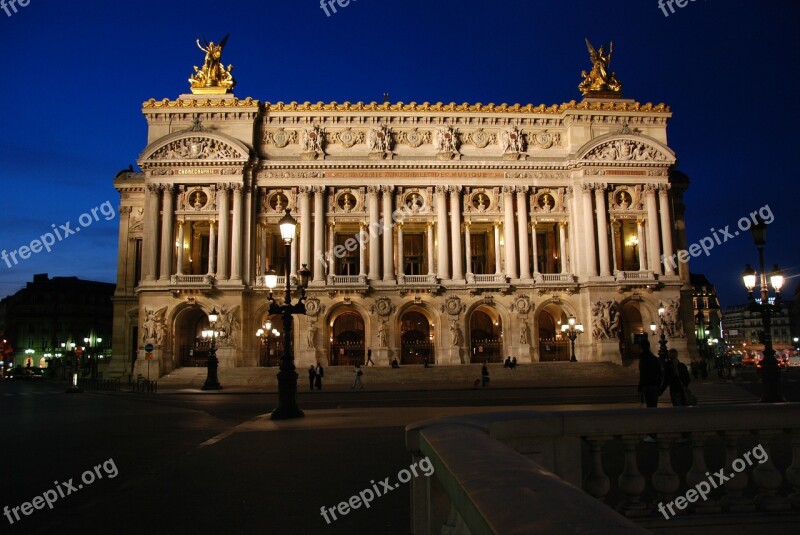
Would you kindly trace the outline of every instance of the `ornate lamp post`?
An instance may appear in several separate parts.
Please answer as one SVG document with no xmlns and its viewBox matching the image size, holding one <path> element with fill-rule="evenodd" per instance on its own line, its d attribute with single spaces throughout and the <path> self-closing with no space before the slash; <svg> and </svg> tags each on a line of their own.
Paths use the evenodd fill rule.
<svg viewBox="0 0 800 535">
<path fill-rule="evenodd" d="M 280 230 L 285 246 L 285 289 L 283 303 L 279 304 L 274 300 L 272 291 L 277 285 L 277 276 L 273 270 L 266 277 L 266 285 L 270 289 L 269 298 L 270 303 L 269 314 L 280 314 L 283 318 L 283 345 L 284 350 L 280 360 L 280 370 L 277 375 L 278 381 L 278 406 L 271 414 L 271 418 L 276 420 L 303 417 L 305 413 L 298 407 L 296 398 L 297 390 L 297 375 L 294 360 L 292 343 L 293 331 L 293 314 L 306 314 L 306 308 L 304 303 L 306 287 L 311 273 L 305 264 L 299 272 L 299 281 L 298 285 L 301 295 L 296 305 L 291 303 L 290 271 L 289 262 L 291 255 L 291 244 L 295 236 L 297 221 L 290 215 L 290 209 L 286 208 L 286 215 L 279 222 Z"/>
<path fill-rule="evenodd" d="M 67 388 L 66 393 L 82 393 L 83 391 L 78 387 L 77 356 L 75 349 L 75 342 L 68 342 L 66 343 L 62 343 L 60 347 L 64 348 L 65 352 L 72 352 L 72 361 L 73 365 L 72 372 L 72 378 L 70 386 Z"/>
<path fill-rule="evenodd" d="M 84 341 L 87 345 L 90 351 L 88 356 L 91 360 L 91 375 L 92 379 L 97 379 L 97 361 L 98 357 L 96 349 L 101 342 L 102 344 L 102 338 L 91 335 L 88 337 L 84 337 Z"/>
<path fill-rule="evenodd" d="M 760 313 L 761 317 L 762 329 L 760 340 L 764 346 L 761 372 L 762 376 L 762 395 L 761 402 L 781 402 L 785 401 L 781 393 L 781 384 L 780 371 L 772 344 L 771 329 L 771 323 L 772 315 L 781 309 L 781 297 L 780 292 L 785 278 L 776 264 L 770 274 L 769 283 L 775 291 L 774 303 L 770 303 L 769 288 L 764 259 L 764 248 L 766 241 L 766 224 L 759 216 L 756 223 L 751 228 L 754 241 L 759 253 L 760 278 L 760 299 L 756 300 L 753 291 L 756 285 L 757 272 L 748 264 L 742 274 L 744 284 L 748 291 L 748 296 L 751 311 Z"/>
<path fill-rule="evenodd" d="M 255 335 L 261 339 L 261 343 L 265 346 L 266 356 L 264 366 L 269 366 L 270 348 L 270 335 L 278 336 L 279 334 L 277 329 L 272 328 L 272 324 L 271 320 L 267 319 L 265 323 L 257 331 Z"/>
<path fill-rule="evenodd" d="M 657 327 L 654 323 L 650 325 L 651 334 L 655 335 L 658 329 L 660 329 L 658 356 L 663 367 L 668 361 L 668 356 L 666 332 L 666 322 L 664 318 L 665 312 L 665 308 L 662 303 L 658 308 L 659 320 L 659 326 Z"/>
<path fill-rule="evenodd" d="M 576 323 L 576 318 L 570 314 L 567 324 L 562 324 L 561 329 L 563 334 L 567 336 L 571 343 L 571 351 L 570 362 L 577 362 L 575 351 L 575 341 L 578 335 L 584 332 L 584 326 L 580 323 Z"/>
<path fill-rule="evenodd" d="M 201 390 L 221 390 L 222 388 L 218 380 L 218 360 L 216 356 L 216 340 L 217 332 L 215 329 L 215 325 L 218 319 L 218 313 L 214 307 L 208 317 L 211 329 L 203 332 L 203 336 L 211 338 L 207 367 L 207 378 Z"/>
</svg>

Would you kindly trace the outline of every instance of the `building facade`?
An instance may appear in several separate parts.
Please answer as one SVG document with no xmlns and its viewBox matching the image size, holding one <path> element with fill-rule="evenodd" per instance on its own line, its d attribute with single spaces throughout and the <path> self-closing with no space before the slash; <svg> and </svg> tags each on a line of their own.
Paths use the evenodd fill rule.
<svg viewBox="0 0 800 535">
<path fill-rule="evenodd" d="M 581 100 L 553 106 L 360 103 L 269 103 L 237 98 L 227 91 L 212 95 L 183 95 L 176 100 L 148 100 L 142 110 L 148 124 L 148 140 L 138 162 L 141 172 L 123 171 L 113 181 L 121 196 L 117 288 L 114 300 L 114 369 L 119 373 L 139 372 L 146 343 L 154 346 L 152 362 L 161 373 L 202 362 L 207 352 L 208 313 L 216 307 L 220 366 L 274 365 L 281 346 L 280 334 L 266 341 L 255 334 L 268 318 L 267 270 L 276 269 L 281 287 L 286 264 L 294 275 L 304 264 L 312 271 L 305 316 L 295 317 L 294 342 L 296 364 L 350 365 L 363 359 L 368 348 L 378 365 L 421 363 L 425 357 L 442 366 L 497 360 L 511 354 L 522 362 L 569 360 L 568 345 L 559 328 L 573 316 L 586 327 L 575 343 L 578 361 L 622 361 L 637 356 L 638 343 L 650 323 L 658 323 L 658 307 L 666 306 L 668 341 L 684 356 L 694 351 L 692 294 L 687 263 L 663 261 L 685 247 L 683 195 L 689 180 L 674 169 L 676 158 L 666 141 L 670 108 L 597 92 Z M 300 224 L 287 255 L 277 224 L 287 209 Z"/>
<path fill-rule="evenodd" d="M 724 350 L 724 340 L 722 328 L 722 312 L 714 285 L 703 274 L 691 273 L 690 278 L 693 290 L 694 326 L 698 353 L 705 358 L 713 361 L 717 354 Z"/>
<path fill-rule="evenodd" d="M 760 334 L 763 330 L 760 311 L 752 311 L 749 304 L 730 306 L 725 311 L 723 319 L 724 332 L 726 336 L 726 342 L 731 352 L 751 356 L 759 355 L 763 352 L 764 346 L 760 339 Z M 787 355 L 795 349 L 794 336 L 792 331 L 794 302 L 784 300 L 781 309 L 771 317 L 771 335 L 774 350 L 781 355 Z"/>
</svg>

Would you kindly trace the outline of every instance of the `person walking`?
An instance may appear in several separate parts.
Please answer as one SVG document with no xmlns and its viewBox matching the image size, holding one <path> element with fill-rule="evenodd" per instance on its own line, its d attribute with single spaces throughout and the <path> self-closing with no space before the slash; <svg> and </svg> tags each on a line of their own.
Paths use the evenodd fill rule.
<svg viewBox="0 0 800 535">
<path fill-rule="evenodd" d="M 686 389 L 690 382 L 690 378 L 688 369 L 686 365 L 678 360 L 678 351 L 672 348 L 668 353 L 670 362 L 666 365 L 663 376 L 663 383 L 661 389 L 661 394 L 669 387 L 671 401 L 674 406 L 688 406 L 688 400 L 686 394 Z"/>
<path fill-rule="evenodd" d="M 355 389 L 357 385 L 362 389 L 363 389 L 363 385 L 361 381 L 361 376 L 362 378 L 363 372 L 359 364 L 356 364 L 354 369 L 355 375 L 354 381 L 352 387 L 351 385 L 351 389 Z"/>
<path fill-rule="evenodd" d="M 310 365 L 308 372 L 310 390 L 313 390 L 316 380 L 316 371 L 314 365 Z"/>
<path fill-rule="evenodd" d="M 320 363 L 318 361 L 317 366 L 315 372 L 316 372 L 315 383 L 316 388 L 321 391 L 322 385 L 322 379 L 324 375 L 324 369 Z"/>
<path fill-rule="evenodd" d="M 650 408 L 655 408 L 658 404 L 659 390 L 661 386 L 661 373 L 660 364 L 657 357 L 650 351 L 650 342 L 646 339 L 641 342 L 642 351 L 640 354 L 638 392 L 643 396 L 646 406 Z"/>
<path fill-rule="evenodd" d="M 368 348 L 367 353 L 367 359 L 365 363 L 365 366 L 372 364 L 374 367 L 375 364 L 372 359 L 371 356 L 372 353 L 371 348 Z"/>
<path fill-rule="evenodd" d="M 481 372 L 481 381 L 482 387 L 486 387 L 490 380 L 488 367 L 487 366 L 485 361 L 484 363 Z"/>
</svg>

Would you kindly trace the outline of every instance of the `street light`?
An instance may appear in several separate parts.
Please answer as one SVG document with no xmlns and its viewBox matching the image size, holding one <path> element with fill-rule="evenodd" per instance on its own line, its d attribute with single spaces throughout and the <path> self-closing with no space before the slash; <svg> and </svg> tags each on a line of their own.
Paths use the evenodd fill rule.
<svg viewBox="0 0 800 535">
<path fill-rule="evenodd" d="M 273 290 L 277 285 L 277 276 L 273 270 L 265 278 L 266 284 L 270 291 L 268 298 L 270 302 L 269 315 L 281 314 L 283 318 L 283 353 L 280 360 L 280 370 L 277 375 L 278 383 L 278 406 L 271 414 L 271 418 L 276 420 L 303 417 L 305 413 L 298 407 L 296 398 L 298 377 L 295 366 L 292 346 L 293 314 L 306 314 L 306 308 L 304 303 L 306 286 L 311 273 L 305 264 L 299 272 L 298 287 L 300 291 L 300 297 L 297 303 L 293 305 L 291 301 L 290 272 L 289 263 L 291 256 L 291 244 L 295 236 L 297 221 L 290 215 L 290 209 L 286 208 L 286 215 L 280 220 L 279 224 L 286 251 L 285 258 L 285 290 L 283 304 L 278 304 L 273 298 Z"/>
<path fill-rule="evenodd" d="M 665 314 L 665 308 L 662 302 L 658 309 L 660 334 L 659 341 L 659 347 L 658 356 L 663 366 L 668 362 L 668 355 L 666 333 L 666 322 L 664 318 Z M 651 330 L 654 335 L 656 332 L 656 325 L 651 323 Z"/>
<path fill-rule="evenodd" d="M 578 335 L 584 332 L 584 326 L 580 323 L 576 323 L 576 318 L 570 314 L 567 324 L 562 324 L 561 329 L 562 333 L 568 337 L 571 343 L 571 351 L 570 362 L 577 362 L 575 351 L 575 341 Z"/>
<path fill-rule="evenodd" d="M 97 360 L 98 356 L 96 350 L 99 344 L 102 343 L 102 337 L 92 337 L 91 333 L 89 337 L 84 337 L 84 343 L 90 348 L 89 354 L 89 358 L 92 359 L 91 374 L 92 379 L 97 379 Z M 92 352 L 92 348 L 96 349 Z"/>
<path fill-rule="evenodd" d="M 265 367 L 269 365 L 269 358 L 270 354 L 269 347 L 269 335 L 276 331 L 272 329 L 272 323 L 270 319 L 267 319 L 265 323 L 256 331 L 256 336 L 260 338 L 263 346 L 264 344 L 266 351 Z"/>
<path fill-rule="evenodd" d="M 217 373 L 218 367 L 218 360 L 216 356 L 216 338 L 217 332 L 215 329 L 215 325 L 218 319 L 218 313 L 214 307 L 208 315 L 209 323 L 211 328 L 202 333 L 204 337 L 211 339 L 207 366 L 207 378 L 201 390 L 221 390 L 222 388 L 219 382 Z"/>
<path fill-rule="evenodd" d="M 781 402 L 785 401 L 781 393 L 781 385 L 780 370 L 772 344 L 771 327 L 772 315 L 779 312 L 781 308 L 781 298 L 780 291 L 784 282 L 784 277 L 783 273 L 776 264 L 770 274 L 769 281 L 775 292 L 774 303 L 770 303 L 769 288 L 764 258 L 764 247 L 766 243 L 766 224 L 762 218 L 757 215 L 756 222 L 751 228 L 754 243 L 758 249 L 760 270 L 758 274 L 748 263 L 742 275 L 743 282 L 748 292 L 748 297 L 751 311 L 760 313 L 761 317 L 762 329 L 760 340 L 764 346 L 761 371 L 762 377 L 762 395 L 761 402 Z M 760 302 L 753 297 L 757 274 L 760 275 Z"/>
<path fill-rule="evenodd" d="M 71 385 L 67 388 L 66 393 L 82 393 L 83 391 L 78 387 L 77 358 L 77 354 L 75 351 L 76 344 L 73 342 L 69 342 L 65 343 L 61 343 L 61 347 L 67 352 L 72 351 L 73 371 Z"/>
</svg>

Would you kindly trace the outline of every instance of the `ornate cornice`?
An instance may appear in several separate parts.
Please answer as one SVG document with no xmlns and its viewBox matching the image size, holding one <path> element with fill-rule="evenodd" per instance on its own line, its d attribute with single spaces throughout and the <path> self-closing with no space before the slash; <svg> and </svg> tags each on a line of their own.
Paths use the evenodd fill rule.
<svg viewBox="0 0 800 535">
<path fill-rule="evenodd" d="M 311 111 L 315 112 L 344 111 L 404 112 L 487 113 L 516 113 L 539 114 L 557 114 L 569 110 L 617 111 L 656 112 L 670 113 L 670 107 L 662 103 L 655 105 L 651 103 L 642 104 L 637 102 L 623 101 L 585 101 L 577 102 L 573 100 L 567 103 L 548 106 L 541 104 L 537 106 L 516 104 L 511 105 L 504 103 L 498 105 L 493 103 L 486 104 L 452 103 L 446 104 L 439 102 L 432 104 L 428 102 L 418 103 L 414 102 L 408 103 L 347 102 L 341 103 L 334 102 L 328 103 L 319 102 L 315 103 L 306 102 L 300 103 L 294 102 L 286 103 L 282 102 L 272 103 L 266 102 L 262 105 L 266 111 Z"/>
<path fill-rule="evenodd" d="M 152 98 L 146 101 L 142 105 L 143 109 L 185 108 L 210 108 L 214 107 L 235 108 L 258 107 L 260 102 L 249 97 L 242 100 L 235 98 L 203 98 L 179 99 L 172 101 L 166 98 L 159 101 Z"/>
</svg>

